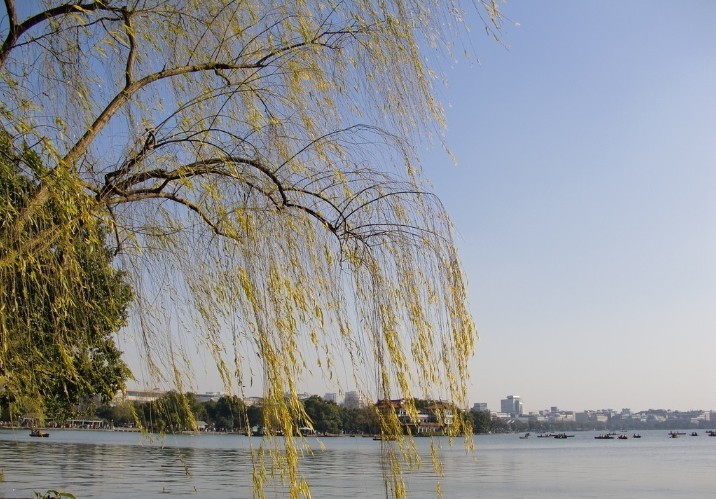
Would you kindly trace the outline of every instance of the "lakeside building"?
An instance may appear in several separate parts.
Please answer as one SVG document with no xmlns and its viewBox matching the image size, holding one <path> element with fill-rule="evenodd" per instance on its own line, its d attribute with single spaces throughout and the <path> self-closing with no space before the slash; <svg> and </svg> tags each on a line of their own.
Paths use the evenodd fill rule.
<svg viewBox="0 0 716 499">
<path fill-rule="evenodd" d="M 398 399 L 396 400 L 380 400 L 375 404 L 379 411 L 394 411 L 399 421 L 404 428 L 412 434 L 440 433 L 444 433 L 446 429 L 453 425 L 455 415 L 453 406 L 446 402 L 436 402 L 420 410 L 410 411 L 404 399 Z"/>
<path fill-rule="evenodd" d="M 128 389 L 125 393 L 119 392 L 117 394 L 113 400 L 113 403 L 126 402 L 152 402 L 160 398 L 168 393 L 168 391 L 156 388 L 142 390 Z M 211 401 L 217 401 L 226 394 L 219 392 L 206 392 L 201 394 L 194 394 L 196 401 L 200 403 L 205 403 Z"/>
<path fill-rule="evenodd" d="M 165 390 L 161 390 L 157 388 L 147 390 L 126 390 L 126 393 L 119 392 L 115 400 L 133 402 L 152 402 L 158 399 L 167 393 Z"/>
<path fill-rule="evenodd" d="M 501 400 L 501 412 L 504 413 L 509 414 L 513 417 L 523 416 L 524 412 L 524 406 L 519 395 L 508 395 L 506 399 Z"/>
<path fill-rule="evenodd" d="M 211 401 L 217 402 L 221 398 L 227 394 L 219 392 L 206 392 L 202 394 L 195 394 L 195 400 L 200 403 L 205 403 Z"/>
<path fill-rule="evenodd" d="M 574 411 L 558 411 L 556 412 L 552 412 L 548 415 L 547 420 L 551 422 L 576 422 L 576 415 Z"/>
<path fill-rule="evenodd" d="M 330 392 L 332 393 L 325 393 L 323 397 L 323 400 L 336 403 L 338 402 L 337 397 L 337 395 L 338 394 Z"/>
<path fill-rule="evenodd" d="M 575 413 L 575 422 L 581 424 L 608 424 L 627 427 L 638 425 L 651 425 L 668 424 L 675 427 L 708 426 L 712 420 L 713 411 L 694 410 L 690 411 L 677 411 L 658 409 L 652 409 L 636 412 L 629 409 L 623 409 L 619 412 L 609 409 L 602 409 L 598 410 L 587 410 Z"/>
</svg>

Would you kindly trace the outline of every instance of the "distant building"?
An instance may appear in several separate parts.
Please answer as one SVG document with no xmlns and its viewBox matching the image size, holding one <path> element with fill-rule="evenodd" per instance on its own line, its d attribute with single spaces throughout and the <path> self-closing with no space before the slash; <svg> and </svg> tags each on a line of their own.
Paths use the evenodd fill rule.
<svg viewBox="0 0 716 499">
<path fill-rule="evenodd" d="M 323 400 L 332 402 L 337 403 L 337 394 L 335 393 L 325 393 L 324 397 L 323 395 Z"/>
<path fill-rule="evenodd" d="M 690 422 L 693 424 L 699 424 L 702 422 L 709 422 L 710 420 L 710 412 L 706 412 L 696 411 L 692 418 L 691 416 Z"/>
<path fill-rule="evenodd" d="M 581 412 L 573 413 L 574 421 L 585 424 L 588 423 L 592 424 L 595 423 L 608 423 L 611 417 L 610 414 L 599 411 L 594 411 L 589 410 Z"/>
<path fill-rule="evenodd" d="M 540 415 L 544 417 L 551 422 L 574 422 L 576 419 L 576 415 L 574 411 L 560 411 L 557 406 L 552 406 L 549 411 L 541 411 Z"/>
<path fill-rule="evenodd" d="M 220 392 L 206 392 L 202 394 L 195 394 L 195 398 L 197 402 L 201 403 L 205 403 L 211 401 L 217 401 L 225 395 Z"/>
<path fill-rule="evenodd" d="M 151 402 L 159 398 L 167 393 L 166 391 L 156 388 L 151 390 L 126 390 L 126 394 L 125 394 L 119 398 L 126 401 L 139 402 Z"/>
<path fill-rule="evenodd" d="M 364 401 L 360 394 L 356 391 L 350 391 L 346 392 L 343 404 L 344 407 L 348 409 L 359 409 L 364 407 L 365 405 Z"/>
<path fill-rule="evenodd" d="M 577 412 L 575 416 L 576 423 L 580 423 L 585 424 L 595 422 L 594 413 L 591 411 L 586 411 L 582 412 Z"/>
<path fill-rule="evenodd" d="M 506 399 L 501 400 L 501 412 L 504 413 L 509 414 L 513 417 L 521 416 L 524 412 L 524 407 L 519 395 L 508 395 Z"/>
<path fill-rule="evenodd" d="M 376 403 L 376 407 L 380 412 L 390 411 L 394 411 L 400 423 L 404 427 L 409 428 L 411 434 L 427 434 L 444 433 L 450 426 L 454 424 L 454 407 L 450 404 L 446 402 L 436 402 L 429 406 L 421 410 L 414 408 L 410 409 L 403 399 L 395 400 L 389 400 L 380 400 Z"/>
<path fill-rule="evenodd" d="M 257 397 L 253 396 L 251 397 L 247 397 L 243 399 L 245 405 L 248 406 L 262 407 L 263 405 L 263 398 L 261 397 Z"/>
<path fill-rule="evenodd" d="M 512 417 L 509 413 L 499 412 L 490 412 L 491 418 L 502 420 L 506 421 L 512 419 Z"/>
<path fill-rule="evenodd" d="M 476 412 L 490 412 L 488 408 L 487 403 L 481 402 L 477 402 L 479 403 L 474 403 L 472 408 L 471 411 Z"/>
<path fill-rule="evenodd" d="M 546 416 L 544 411 L 540 411 L 536 413 L 531 411 L 527 417 L 528 418 L 517 418 L 521 420 L 526 419 L 527 422 L 545 422 L 549 421 L 548 415 L 549 413 L 548 412 Z"/>
</svg>

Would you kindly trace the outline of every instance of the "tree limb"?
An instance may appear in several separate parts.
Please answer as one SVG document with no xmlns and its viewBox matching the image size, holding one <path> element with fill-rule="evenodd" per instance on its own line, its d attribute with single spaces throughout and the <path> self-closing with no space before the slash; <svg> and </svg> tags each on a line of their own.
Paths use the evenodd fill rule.
<svg viewBox="0 0 716 499">
<path fill-rule="evenodd" d="M 232 235 L 224 230 L 215 222 L 196 204 L 175 194 L 169 193 L 154 193 L 150 194 L 139 194 L 116 199 L 115 204 L 137 201 L 145 199 L 164 199 L 181 204 L 201 217 L 204 222 L 218 235 L 231 239 L 236 239 L 236 235 Z"/>
<path fill-rule="evenodd" d="M 202 217 L 212 228 L 217 234 L 229 236 L 221 231 L 198 206 L 194 205 L 188 201 L 173 194 L 162 192 L 170 182 L 184 178 L 208 175 L 214 175 L 228 177 L 238 180 L 261 193 L 272 202 L 277 209 L 292 208 L 304 212 L 317 220 L 335 235 L 339 235 L 338 224 L 330 222 L 327 218 L 318 211 L 308 206 L 292 201 L 288 197 L 287 192 L 297 192 L 315 197 L 334 209 L 337 213 L 341 213 L 332 202 L 319 194 L 292 188 L 286 188 L 281 181 L 267 166 L 256 160 L 235 157 L 233 158 L 214 158 L 195 162 L 170 171 L 162 169 L 156 169 L 134 174 L 119 182 L 113 182 L 104 186 L 97 194 L 97 199 L 109 205 L 118 204 L 134 201 L 153 198 L 161 198 L 179 202 L 190 208 Z M 244 179 L 238 178 L 220 166 L 228 162 L 249 165 L 260 171 L 270 179 L 280 196 L 280 200 L 276 200 L 269 192 Z M 139 189 L 131 190 L 131 187 L 152 180 L 163 180 L 160 184 L 152 188 Z M 110 197 L 113 193 L 117 196 Z"/>
<path fill-rule="evenodd" d="M 200 64 L 186 65 L 162 70 L 148 75 L 125 86 L 100 113 L 84 134 L 67 153 L 60 164 L 66 166 L 74 164 L 87 150 L 93 140 L 121 107 L 129 101 L 136 92 L 158 81 L 177 76 L 210 71 L 260 69 L 267 67 L 270 60 L 287 52 L 312 45 L 329 47 L 331 46 L 321 42 L 321 38 L 325 36 L 333 36 L 341 31 L 327 31 L 308 41 L 291 44 L 271 51 L 254 62 L 243 63 L 213 62 L 208 62 Z"/>
<path fill-rule="evenodd" d="M 118 9 L 107 6 L 103 1 L 75 4 L 70 3 L 51 8 L 45 11 L 39 13 L 27 19 L 21 23 L 18 23 L 14 0 L 5 0 L 5 4 L 8 15 L 8 19 L 9 25 L 8 34 L 0 49 L 0 67 L 4 66 L 9 54 L 15 46 L 19 38 L 25 33 L 33 27 L 43 22 L 53 18 L 76 12 L 101 10 L 110 11 L 115 11 Z"/>
<path fill-rule="evenodd" d="M 124 22 L 125 30 L 128 38 L 129 50 L 125 67 L 125 88 L 129 87 L 133 80 L 133 69 L 136 53 L 136 41 L 134 31 L 131 22 L 131 14 L 127 8 L 123 6 L 122 11 L 122 15 Z"/>
</svg>

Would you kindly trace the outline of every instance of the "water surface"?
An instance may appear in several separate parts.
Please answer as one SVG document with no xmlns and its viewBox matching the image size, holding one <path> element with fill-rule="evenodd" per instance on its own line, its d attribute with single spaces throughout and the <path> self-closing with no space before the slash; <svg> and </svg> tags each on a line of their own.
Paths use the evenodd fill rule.
<svg viewBox="0 0 716 499">
<path fill-rule="evenodd" d="M 416 439 L 425 462 L 422 468 L 406 473 L 410 497 L 421 498 L 434 497 L 438 481 L 445 497 L 526 498 L 716 498 L 716 438 L 701 433 L 698 437 L 669 438 L 666 431 L 642 432 L 643 439 L 615 440 L 595 440 L 593 432 L 575 432 L 575 437 L 563 440 L 531 438 L 523 441 L 516 435 L 477 436 L 477 451 L 468 454 L 459 440 L 450 448 L 447 439 L 438 439 L 445 476 L 439 481 L 430 467 L 429 439 Z M 31 438 L 27 430 L 1 430 L 0 435 L 0 467 L 6 479 L 0 485 L 0 498 L 32 497 L 34 491 L 63 490 L 82 497 L 108 498 L 190 496 L 212 498 L 252 498 L 252 457 L 261 440 L 235 435 L 175 435 L 151 439 L 135 433 L 53 430 L 49 438 Z M 338 437 L 308 440 L 314 451 L 303 456 L 302 469 L 315 498 L 386 497 L 381 464 L 381 445 L 393 445 L 366 438 Z M 286 497 L 285 488 L 275 483 L 267 487 L 267 497 Z"/>
</svg>

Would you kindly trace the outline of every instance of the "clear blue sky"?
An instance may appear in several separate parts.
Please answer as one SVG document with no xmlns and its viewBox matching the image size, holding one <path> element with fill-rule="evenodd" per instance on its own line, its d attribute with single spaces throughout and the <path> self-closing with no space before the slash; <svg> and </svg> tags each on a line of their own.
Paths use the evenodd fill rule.
<svg viewBox="0 0 716 499">
<path fill-rule="evenodd" d="M 471 304 L 481 335 L 472 369 L 471 402 L 484 401 L 494 410 L 508 393 L 521 395 L 530 412 L 556 405 L 563 409 L 630 408 L 716 409 L 716 121 L 716 1 L 521 1 L 513 0 L 502 6 L 506 17 L 502 48 L 476 28 L 470 38 L 480 64 L 464 60 L 444 69 L 450 85 L 439 90 L 447 107 L 448 126 L 447 143 L 458 159 L 458 167 L 433 150 L 424 154 L 426 171 L 457 225 L 461 256 L 469 277 Z"/>
</svg>

